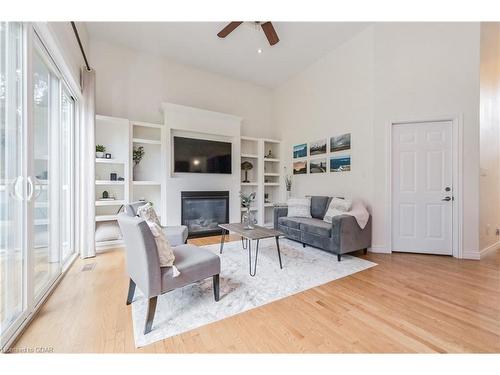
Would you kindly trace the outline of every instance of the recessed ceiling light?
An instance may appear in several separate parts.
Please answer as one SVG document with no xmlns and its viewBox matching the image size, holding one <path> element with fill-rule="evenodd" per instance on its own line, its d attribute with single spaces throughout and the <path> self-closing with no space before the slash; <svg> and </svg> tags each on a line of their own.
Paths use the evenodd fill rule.
<svg viewBox="0 0 500 375">
<path fill-rule="evenodd" d="M 262 53 L 262 49 L 260 48 L 258 48 L 257 51 L 258 54 L 261 54 Z"/>
</svg>

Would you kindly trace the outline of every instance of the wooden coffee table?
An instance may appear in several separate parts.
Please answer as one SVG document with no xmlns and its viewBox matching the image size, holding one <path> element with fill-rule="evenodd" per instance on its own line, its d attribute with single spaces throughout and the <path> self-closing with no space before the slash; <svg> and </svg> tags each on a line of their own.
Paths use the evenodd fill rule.
<svg viewBox="0 0 500 375">
<path fill-rule="evenodd" d="M 222 254 L 226 234 L 230 232 L 236 233 L 241 236 L 243 250 L 248 248 L 249 260 L 249 273 L 251 277 L 255 276 L 257 264 L 259 245 L 259 240 L 274 237 L 276 241 L 276 245 L 280 267 L 282 270 L 282 264 L 279 243 L 279 237 L 283 235 L 283 233 L 277 230 L 255 225 L 253 229 L 246 229 L 244 224 L 240 223 L 231 223 L 227 224 L 219 224 L 219 226 L 222 230 L 220 249 L 220 254 Z M 252 240 L 256 240 L 256 250 L 253 271 L 252 273 L 252 261 L 251 248 Z"/>
</svg>

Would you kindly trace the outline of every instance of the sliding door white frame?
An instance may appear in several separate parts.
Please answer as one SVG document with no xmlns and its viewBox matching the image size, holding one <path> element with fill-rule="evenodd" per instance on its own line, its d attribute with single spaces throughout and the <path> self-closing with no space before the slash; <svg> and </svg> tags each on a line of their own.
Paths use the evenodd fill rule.
<svg viewBox="0 0 500 375">
<path fill-rule="evenodd" d="M 63 90 L 67 92 L 73 100 L 73 127 L 71 136 L 73 140 L 71 148 L 72 162 L 72 184 L 70 193 L 72 208 L 72 229 L 71 238 L 73 253 L 65 259 L 62 258 L 62 249 L 60 245 L 60 236 L 58 236 L 59 265 L 57 274 L 47 282 L 35 300 L 34 293 L 34 252 L 32 251 L 34 243 L 33 227 L 34 219 L 34 200 L 27 201 L 28 195 L 32 195 L 33 189 L 24 184 L 22 194 L 25 199 L 23 204 L 25 233 L 23 243 L 23 257 L 24 261 L 23 280 L 23 312 L 3 334 L 0 349 L 4 350 L 11 345 L 33 317 L 53 289 L 61 279 L 65 272 L 76 258 L 78 254 L 79 234 L 77 230 L 79 224 L 78 220 L 79 184 L 79 174 L 75 173 L 76 167 L 79 163 L 79 141 L 80 115 L 79 104 L 82 98 L 79 86 L 72 77 L 65 61 L 46 23 L 23 23 L 23 75 L 23 121 L 24 125 L 23 140 L 23 149 L 25 154 L 23 160 L 23 177 L 26 182 L 28 176 L 32 176 L 33 169 L 33 71 L 32 60 L 36 49 L 41 52 L 52 71 L 59 80 L 59 95 L 61 99 Z M 62 107 L 59 102 L 59 112 Z"/>
</svg>

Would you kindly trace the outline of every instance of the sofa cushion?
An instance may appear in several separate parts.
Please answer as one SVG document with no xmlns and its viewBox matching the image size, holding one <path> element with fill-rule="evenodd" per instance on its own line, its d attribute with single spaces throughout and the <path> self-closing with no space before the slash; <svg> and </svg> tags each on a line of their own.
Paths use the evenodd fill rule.
<svg viewBox="0 0 500 375">
<path fill-rule="evenodd" d="M 300 230 L 300 224 L 304 222 L 308 222 L 306 221 L 312 219 L 308 218 L 288 217 L 279 217 L 278 220 L 278 224 L 284 226 L 294 229 Z"/>
<path fill-rule="evenodd" d="M 317 219 L 311 218 L 300 223 L 300 230 L 306 233 L 317 235 L 323 237 L 331 237 L 332 225 L 321 220 Z"/>
<path fill-rule="evenodd" d="M 312 196 L 311 199 L 311 214 L 312 218 L 323 220 L 325 214 L 328 208 L 331 198 L 327 196 Z"/>
</svg>

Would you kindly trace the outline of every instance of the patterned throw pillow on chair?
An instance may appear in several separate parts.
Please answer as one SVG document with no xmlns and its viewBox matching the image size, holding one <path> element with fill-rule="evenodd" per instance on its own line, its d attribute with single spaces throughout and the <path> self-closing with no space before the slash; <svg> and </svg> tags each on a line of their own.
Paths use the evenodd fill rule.
<svg viewBox="0 0 500 375">
<path fill-rule="evenodd" d="M 151 202 L 148 202 L 137 210 L 138 216 L 146 221 L 155 239 L 157 247 L 160 264 L 161 267 L 173 267 L 173 277 L 177 277 L 180 273 L 174 264 L 175 256 L 171 247 L 163 231 L 156 213 Z"/>
</svg>

